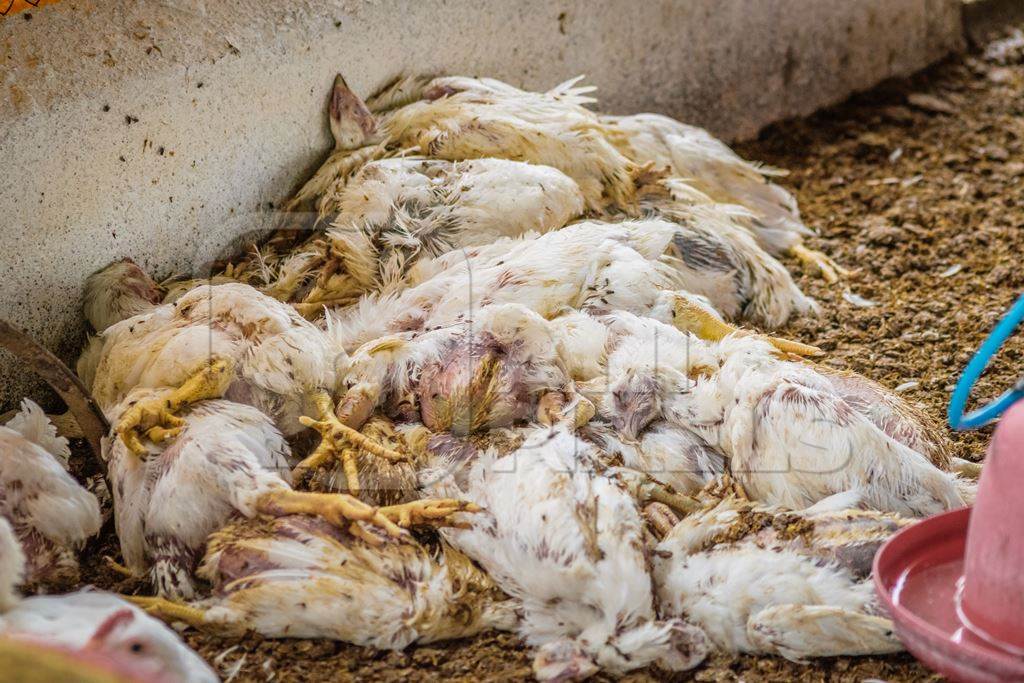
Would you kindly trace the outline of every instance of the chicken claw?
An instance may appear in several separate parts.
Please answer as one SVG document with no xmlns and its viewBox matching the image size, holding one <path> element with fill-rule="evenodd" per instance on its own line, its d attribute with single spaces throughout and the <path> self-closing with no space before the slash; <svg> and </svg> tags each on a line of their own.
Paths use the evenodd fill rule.
<svg viewBox="0 0 1024 683">
<path fill-rule="evenodd" d="M 233 376 L 234 363 L 227 359 L 217 359 L 211 361 L 177 388 L 164 395 L 137 402 L 124 413 L 115 430 L 130 451 L 139 457 L 145 457 L 147 450 L 140 437 L 140 433 L 153 442 L 160 443 L 176 436 L 183 430 L 185 422 L 174 413 L 191 403 L 223 396 Z"/>
<path fill-rule="evenodd" d="M 679 522 L 680 519 L 671 508 L 663 503 L 657 502 L 652 502 L 645 506 L 643 510 L 643 515 L 654 531 L 656 537 L 660 540 L 666 537 Z"/>
<path fill-rule="evenodd" d="M 707 484 L 699 493 L 698 497 L 702 499 L 710 499 L 716 502 L 723 499 L 733 497 L 741 501 L 750 501 L 748 494 L 740 483 L 733 478 L 730 474 L 726 473 L 721 475 Z"/>
<path fill-rule="evenodd" d="M 640 486 L 639 492 L 641 499 L 645 502 L 660 503 L 668 507 L 675 512 L 685 515 L 699 510 L 702 506 L 697 500 L 689 496 L 678 493 L 672 487 L 651 479 Z"/>
<path fill-rule="evenodd" d="M 408 456 L 388 448 L 370 439 L 356 430 L 342 423 L 335 414 L 333 402 L 326 393 L 320 393 L 314 399 L 319 415 L 319 420 L 304 416 L 299 418 L 302 424 L 317 430 L 323 436 L 320 443 L 314 452 L 297 465 L 293 471 L 293 480 L 297 482 L 308 472 L 323 466 L 333 460 L 340 461 L 343 467 L 349 492 L 357 496 L 361 490 L 356 465 L 357 451 L 361 450 L 381 458 L 395 462 L 409 460 Z"/>
<path fill-rule="evenodd" d="M 127 601 L 132 603 L 152 616 L 156 617 L 168 623 L 180 622 L 195 628 L 203 628 L 209 625 L 206 619 L 206 610 L 186 604 L 159 597 L 136 596 L 122 595 L 121 597 Z"/>
<path fill-rule="evenodd" d="M 461 512 L 475 513 L 482 509 L 478 506 L 469 502 L 452 499 L 424 499 L 380 508 L 379 512 L 402 528 L 427 525 L 432 526 L 449 526 L 461 528 L 467 528 L 466 524 L 451 519 L 452 515 Z"/>
<path fill-rule="evenodd" d="M 677 328 L 685 332 L 689 332 L 701 339 L 709 341 L 719 341 L 731 334 L 751 334 L 724 321 L 702 305 L 688 297 L 676 295 L 673 317 L 673 322 Z M 792 354 L 798 356 L 820 356 L 824 353 L 817 347 L 797 342 L 765 335 L 756 335 L 766 341 L 784 354 Z"/>
<path fill-rule="evenodd" d="M 581 394 L 572 394 L 568 396 L 561 391 L 548 391 L 539 398 L 538 402 L 536 419 L 541 424 L 548 427 L 567 422 L 577 429 L 587 424 L 596 415 L 596 408 L 592 402 Z"/>
<path fill-rule="evenodd" d="M 119 563 L 114 559 L 108 555 L 104 555 L 103 560 L 108 567 L 115 572 L 126 578 L 135 578 L 135 573 L 127 567 Z"/>
<path fill-rule="evenodd" d="M 347 494 L 301 492 L 288 489 L 282 489 L 267 493 L 257 501 L 256 508 L 260 514 L 276 517 L 294 514 L 315 515 L 338 527 L 347 528 L 349 532 L 372 545 L 380 545 L 384 540 L 362 528 L 359 523 L 363 522 L 377 527 L 388 536 L 396 538 L 405 537 L 407 533 L 381 510 Z"/>
<path fill-rule="evenodd" d="M 840 277 L 849 275 L 849 271 L 839 265 L 824 253 L 811 249 L 802 244 L 797 244 L 790 249 L 790 253 L 799 260 L 806 270 L 819 272 L 827 284 L 833 284 L 839 281 Z"/>
</svg>

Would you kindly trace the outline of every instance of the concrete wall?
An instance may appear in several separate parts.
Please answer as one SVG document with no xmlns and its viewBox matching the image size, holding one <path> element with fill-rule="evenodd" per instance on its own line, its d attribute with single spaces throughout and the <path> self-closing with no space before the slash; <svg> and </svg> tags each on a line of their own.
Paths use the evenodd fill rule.
<svg viewBox="0 0 1024 683">
<path fill-rule="evenodd" d="M 69 361 L 76 356 L 83 334 L 77 302 L 83 277 L 115 258 L 130 256 L 159 276 L 185 270 L 205 260 L 233 236 L 261 224 L 259 208 L 281 201 L 318 163 L 329 147 L 325 99 L 334 74 L 341 70 L 356 92 L 368 92 L 398 72 L 449 72 L 494 76 L 523 86 L 543 88 L 582 72 L 598 86 L 603 108 L 613 112 L 660 111 L 705 126 L 725 138 L 748 137 L 770 121 L 811 112 L 888 77 L 918 70 L 960 46 L 961 34 L 959 0 L 427 0 L 291 0 L 65 0 L 57 5 L 0 21 L 0 156 L 5 182 L 0 185 L 0 316 L 19 324 Z M 40 396 L 40 386 L 0 356 L 0 405 L 30 392 Z"/>
</svg>

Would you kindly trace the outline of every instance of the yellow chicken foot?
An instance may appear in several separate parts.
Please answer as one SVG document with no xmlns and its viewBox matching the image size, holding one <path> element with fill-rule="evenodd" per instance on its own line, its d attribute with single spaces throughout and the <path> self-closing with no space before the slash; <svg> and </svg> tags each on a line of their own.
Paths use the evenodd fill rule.
<svg viewBox="0 0 1024 683">
<path fill-rule="evenodd" d="M 380 458 L 395 462 L 409 460 L 408 456 L 383 446 L 343 423 L 337 418 L 331 398 L 325 393 L 320 393 L 314 399 L 320 419 L 315 419 L 305 416 L 299 418 L 303 425 L 316 429 L 322 436 L 321 442 L 311 455 L 298 464 L 293 471 L 293 480 L 297 482 L 308 472 L 320 467 L 332 460 L 340 461 L 343 466 L 349 491 L 354 495 L 358 495 L 361 489 L 358 479 L 356 464 L 356 451 L 361 450 Z"/>
<path fill-rule="evenodd" d="M 103 559 L 106 565 L 115 572 L 125 577 L 134 578 L 135 574 L 127 567 L 119 563 L 111 557 L 104 555 Z"/>
<path fill-rule="evenodd" d="M 731 334 L 752 334 L 727 323 L 696 303 L 683 297 L 676 297 L 673 321 L 676 327 L 685 332 L 689 332 L 704 340 L 711 341 L 719 341 Z M 763 335 L 755 335 L 765 340 L 781 352 L 801 356 L 823 356 L 822 350 L 817 347 L 784 339 Z"/>
<path fill-rule="evenodd" d="M 134 604 L 151 615 L 168 623 L 181 622 L 198 629 L 208 627 L 206 619 L 206 610 L 159 597 L 121 595 L 123 599 Z"/>
<path fill-rule="evenodd" d="M 473 503 L 452 499 L 423 499 L 402 504 L 394 505 L 380 508 L 379 512 L 402 528 L 427 525 L 432 526 L 448 526 L 462 528 L 467 528 L 467 524 L 452 519 L 452 515 L 462 512 L 473 513 L 478 512 L 482 509 Z"/>
<path fill-rule="evenodd" d="M 698 494 L 698 498 L 709 498 L 715 501 L 731 497 L 734 497 L 742 501 L 749 501 L 750 499 L 742 485 L 729 474 L 723 474 L 706 485 Z"/>
<path fill-rule="evenodd" d="M 571 422 L 575 428 L 583 427 L 596 415 L 596 408 L 592 402 L 580 394 L 573 395 L 571 398 L 561 391 L 549 391 L 542 395 L 538 401 L 537 412 L 537 420 L 540 424 L 550 427 L 565 422 Z"/>
<path fill-rule="evenodd" d="M 678 493 L 670 486 L 662 484 L 650 478 L 639 486 L 639 495 L 644 503 L 660 503 L 683 515 L 689 514 L 702 508 L 701 503 L 692 497 Z"/>
<path fill-rule="evenodd" d="M 790 253 L 799 260 L 805 269 L 814 272 L 819 272 L 824 280 L 829 284 L 833 284 L 839 281 L 840 277 L 849 275 L 849 271 L 839 265 L 824 253 L 811 249 L 802 244 L 797 244 L 790 249 Z"/>
<path fill-rule="evenodd" d="M 292 305 L 304 316 L 320 314 L 325 306 L 332 308 L 346 305 L 358 300 L 364 289 L 347 273 L 334 273 L 327 277 L 321 276 L 311 290 L 301 301 Z M 339 263 L 335 260 L 328 261 L 337 268 Z"/>
<path fill-rule="evenodd" d="M 653 529 L 658 539 L 660 540 L 666 537 L 680 520 L 670 507 L 661 502 L 653 502 L 644 507 L 643 513 L 644 516 Z"/>
<path fill-rule="evenodd" d="M 354 535 L 374 545 L 382 544 L 382 539 L 367 532 L 358 523 L 363 522 L 379 527 L 387 536 L 399 538 L 406 535 L 403 529 L 379 508 L 367 504 L 347 494 L 301 492 L 288 489 L 281 489 L 264 494 L 257 502 L 256 509 L 260 514 L 276 517 L 294 514 L 301 514 L 317 516 L 338 527 L 346 528 Z"/>
<path fill-rule="evenodd" d="M 164 395 L 137 402 L 126 411 L 114 430 L 131 452 L 142 458 L 147 452 L 139 433 L 158 443 L 178 435 L 184 427 L 184 421 L 174 413 L 190 404 L 223 396 L 233 377 L 233 363 L 226 359 L 217 359 L 207 364 L 177 388 Z"/>
</svg>

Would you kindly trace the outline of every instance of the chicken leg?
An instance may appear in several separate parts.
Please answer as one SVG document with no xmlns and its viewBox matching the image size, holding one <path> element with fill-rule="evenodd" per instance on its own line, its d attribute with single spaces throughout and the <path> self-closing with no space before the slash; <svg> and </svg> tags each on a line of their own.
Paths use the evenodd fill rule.
<svg viewBox="0 0 1024 683">
<path fill-rule="evenodd" d="M 689 496 L 678 493 L 672 487 L 651 479 L 640 485 L 638 493 L 642 503 L 660 503 L 668 507 L 673 511 L 685 515 L 699 510 L 702 506 L 697 500 Z"/>
<path fill-rule="evenodd" d="M 403 528 L 409 528 L 413 526 L 445 526 L 459 528 L 468 528 L 468 524 L 452 519 L 452 515 L 461 512 L 473 513 L 481 511 L 480 507 L 470 502 L 451 499 L 424 499 L 380 508 L 378 513 Z"/>
<path fill-rule="evenodd" d="M 840 277 L 849 275 L 849 271 L 839 265 L 824 253 L 811 249 L 802 244 L 797 244 L 790 248 L 790 253 L 800 261 L 804 268 L 810 271 L 820 273 L 823 279 L 829 284 L 833 284 L 839 281 Z"/>
<path fill-rule="evenodd" d="M 386 536 L 398 538 L 406 535 L 400 525 L 374 507 L 346 494 L 301 492 L 288 489 L 279 489 L 263 494 L 256 502 L 255 508 L 258 513 L 273 517 L 279 517 L 294 514 L 317 516 L 338 527 L 347 528 L 350 533 L 372 545 L 380 545 L 384 540 L 360 526 L 359 522 L 366 522 L 379 528 Z"/>
<path fill-rule="evenodd" d="M 147 450 L 141 439 L 140 433 L 157 444 L 178 435 L 184 426 L 184 421 L 174 413 L 190 404 L 223 396 L 233 377 L 234 364 L 231 360 L 222 358 L 210 360 L 180 386 L 167 394 L 137 402 L 126 411 L 115 428 L 116 432 L 131 452 L 140 457 L 144 457 Z"/>
<path fill-rule="evenodd" d="M 458 512 L 477 512 L 480 508 L 470 503 L 451 499 L 426 499 L 380 508 L 369 505 L 347 494 L 302 492 L 286 489 L 280 489 L 263 494 L 256 502 L 257 513 L 275 517 L 293 514 L 315 515 L 338 527 L 346 527 L 351 534 L 372 545 L 379 545 L 384 540 L 361 526 L 360 521 L 376 526 L 386 535 L 392 537 L 406 537 L 405 530 L 413 526 L 462 526 L 451 517 Z"/>
<path fill-rule="evenodd" d="M 209 609 L 160 597 L 121 595 L 122 598 L 143 610 L 148 614 L 163 621 L 168 624 L 183 623 L 193 628 L 207 632 L 212 632 L 224 636 L 241 636 L 247 630 L 239 624 L 234 624 L 228 621 L 212 620 L 208 618 Z"/>
<path fill-rule="evenodd" d="M 375 442 L 359 432 L 341 422 L 335 414 L 333 402 L 327 393 L 320 393 L 313 397 L 320 419 L 303 416 L 299 421 L 304 425 L 315 429 L 323 436 L 320 443 L 314 452 L 297 465 L 293 471 L 293 480 L 300 481 L 307 471 L 315 470 L 333 460 L 339 461 L 343 466 L 349 491 L 354 495 L 358 495 L 361 490 L 356 467 L 356 454 L 358 449 L 392 462 L 405 461 L 410 457 Z"/>
<path fill-rule="evenodd" d="M 621 482 L 640 505 L 646 505 L 650 503 L 660 503 L 670 508 L 673 512 L 684 516 L 697 511 L 703 507 L 702 502 L 692 496 L 681 494 L 672 487 L 657 480 L 645 472 L 627 467 L 617 467 L 612 470 L 614 478 Z"/>
<path fill-rule="evenodd" d="M 699 304 L 685 296 L 676 296 L 673 314 L 673 323 L 680 330 L 691 333 L 704 340 L 711 341 L 719 341 L 731 334 L 750 334 L 750 333 L 727 323 Z M 762 338 L 784 354 L 792 354 L 798 356 L 820 356 L 824 353 L 817 347 L 784 339 L 763 335 L 756 335 Z"/>
</svg>

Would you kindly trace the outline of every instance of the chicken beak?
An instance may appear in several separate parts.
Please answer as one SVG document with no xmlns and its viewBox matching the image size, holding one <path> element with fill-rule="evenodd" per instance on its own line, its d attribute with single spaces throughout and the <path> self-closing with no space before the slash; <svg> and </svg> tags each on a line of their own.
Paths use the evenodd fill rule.
<svg viewBox="0 0 1024 683">
<path fill-rule="evenodd" d="M 675 302 L 673 322 L 678 329 L 691 333 L 705 341 L 717 342 L 732 334 L 741 334 L 746 332 L 728 323 L 694 302 L 682 297 L 677 297 Z M 785 339 L 762 335 L 757 335 L 784 354 L 815 357 L 823 355 L 823 351 L 817 347 Z"/>
</svg>

